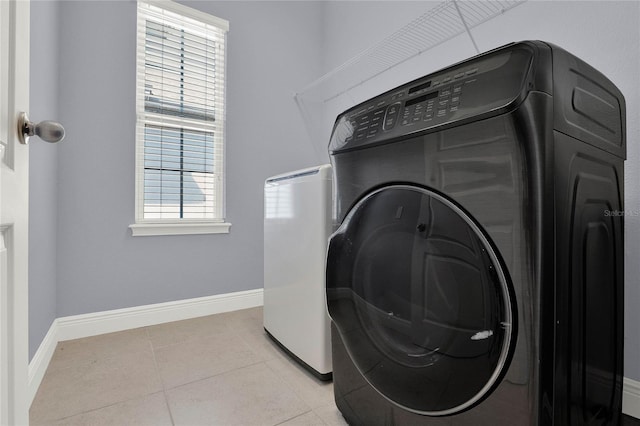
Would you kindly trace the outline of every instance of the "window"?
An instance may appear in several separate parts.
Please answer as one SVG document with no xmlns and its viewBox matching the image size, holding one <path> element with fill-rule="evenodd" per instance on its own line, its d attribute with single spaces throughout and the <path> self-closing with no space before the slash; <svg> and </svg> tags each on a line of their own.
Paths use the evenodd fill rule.
<svg viewBox="0 0 640 426">
<path fill-rule="evenodd" d="M 225 43 L 229 22 L 172 2 L 165 1 L 152 3 L 138 2 L 136 133 L 136 224 L 131 225 L 133 235 L 156 235 L 229 232 L 230 223 L 225 223 L 224 210 L 225 78 Z"/>
</svg>

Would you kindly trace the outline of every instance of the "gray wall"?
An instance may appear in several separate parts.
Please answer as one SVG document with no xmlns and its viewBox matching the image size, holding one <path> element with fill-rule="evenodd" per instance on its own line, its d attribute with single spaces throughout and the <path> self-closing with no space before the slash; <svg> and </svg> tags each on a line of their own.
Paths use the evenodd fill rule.
<svg viewBox="0 0 640 426">
<path fill-rule="evenodd" d="M 30 329 L 32 354 L 55 317 L 262 287 L 262 186 L 264 177 L 321 162 L 327 146 L 312 146 L 292 99 L 292 93 L 433 6 L 434 2 L 212 2 L 182 2 L 229 20 L 227 158 L 227 216 L 233 224 L 230 235 L 158 237 L 131 237 L 127 227 L 134 219 L 134 144 L 135 2 L 64 2 L 58 16 L 55 7 L 39 2 L 32 3 L 32 44 L 32 92 L 31 115 L 37 119 L 57 117 L 66 125 L 68 137 L 58 148 L 40 143 L 31 145 Z M 473 31 L 481 51 L 518 39 L 542 39 L 554 42 L 581 56 L 609 76 L 626 94 L 628 113 L 628 159 L 626 166 L 626 206 L 631 209 L 640 209 L 640 133 L 637 76 L 639 72 L 638 3 L 588 2 L 529 2 Z M 336 114 L 357 101 L 475 53 L 469 40 L 461 36 L 382 77 L 327 105 L 318 128 L 329 129 Z M 640 251 L 640 216 L 626 217 L 626 376 L 640 381 L 640 334 L 640 263 L 634 259 Z M 59 78 L 54 51 L 59 53 Z"/>
<path fill-rule="evenodd" d="M 183 2 L 230 21 L 228 44 L 227 129 L 227 219 L 233 224 L 230 234 L 193 236 L 131 237 L 128 225 L 134 222 L 134 173 L 136 2 L 81 2 L 62 2 L 60 13 L 60 117 L 67 130 L 67 138 L 59 147 L 58 170 L 57 316 L 64 316 L 260 288 L 263 284 L 263 181 L 269 175 L 314 164 L 318 161 L 298 116 L 292 96 L 294 89 L 319 75 L 322 62 L 317 53 L 322 39 L 321 4 L 309 2 Z"/>
<path fill-rule="evenodd" d="M 628 159 L 625 165 L 625 208 L 640 212 L 640 188 L 637 183 L 640 179 L 640 90 L 638 84 L 640 69 L 640 2 L 546 2 L 530 1 L 487 23 L 472 31 L 480 50 L 485 51 L 512 41 L 528 39 L 539 39 L 555 43 L 582 58 L 608 76 L 625 94 L 627 105 Z M 368 46 L 367 40 L 381 39 L 379 28 L 386 28 L 385 22 L 398 24 L 397 29 L 433 6 L 433 2 L 361 2 L 329 2 L 325 18 L 326 49 L 325 72 L 338 65 Z M 330 129 L 336 114 L 358 102 L 405 82 L 475 54 L 475 50 L 467 35 L 462 35 L 437 47 L 351 91 L 340 98 L 326 104 L 325 123 L 318 126 Z M 640 263 L 637 259 L 640 248 L 640 218 L 637 214 L 625 217 L 625 377 L 640 380 L 640 292 Z"/>
<path fill-rule="evenodd" d="M 38 348 L 56 316 L 56 284 L 57 264 L 56 248 L 57 226 L 57 156 L 58 146 L 45 143 L 34 138 L 30 146 L 30 183 L 29 290 L 29 320 L 30 326 L 29 345 L 30 359 Z M 30 109 L 29 113 L 32 120 L 39 121 L 49 119 L 54 120 L 58 119 L 58 5 L 53 2 L 33 1 L 31 7 L 31 42 Z"/>
<path fill-rule="evenodd" d="M 316 77 L 321 71 L 322 16 L 320 3 L 262 2 L 184 2 L 230 21 L 228 64 L 227 181 L 227 219 L 234 224 L 229 235 L 153 237 L 131 237 L 127 227 L 134 221 L 135 28 L 136 2 L 65 2 L 33 1 L 32 6 L 31 116 L 36 119 L 58 119 L 67 127 L 67 138 L 58 146 L 35 142 L 31 147 L 30 322 L 30 355 L 34 354 L 55 317 L 258 288 L 262 286 L 262 194 L 264 178 L 285 171 L 317 164 L 319 160 L 309 141 L 292 98 L 295 89 Z"/>
</svg>

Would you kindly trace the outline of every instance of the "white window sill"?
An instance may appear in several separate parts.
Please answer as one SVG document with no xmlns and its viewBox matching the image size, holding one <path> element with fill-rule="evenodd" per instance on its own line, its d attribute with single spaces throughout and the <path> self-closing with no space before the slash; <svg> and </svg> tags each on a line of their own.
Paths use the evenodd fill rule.
<svg viewBox="0 0 640 426">
<path fill-rule="evenodd" d="M 196 222 L 192 223 L 139 223 L 129 225 L 133 236 L 152 236 L 175 235 L 219 234 L 230 232 L 231 223 L 201 223 Z"/>
</svg>

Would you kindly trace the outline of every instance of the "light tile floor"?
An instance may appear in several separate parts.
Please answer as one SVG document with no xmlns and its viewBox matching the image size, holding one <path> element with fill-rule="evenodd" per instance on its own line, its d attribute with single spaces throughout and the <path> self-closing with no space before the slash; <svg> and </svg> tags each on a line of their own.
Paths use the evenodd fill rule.
<svg viewBox="0 0 640 426">
<path fill-rule="evenodd" d="M 173 425 L 279 425 L 288 426 L 311 425 L 347 425 L 334 404 L 332 383 L 318 380 L 283 353 L 263 331 L 261 307 L 232 312 L 59 343 L 30 410 L 31 425 L 148 425 L 152 426 Z"/>
</svg>

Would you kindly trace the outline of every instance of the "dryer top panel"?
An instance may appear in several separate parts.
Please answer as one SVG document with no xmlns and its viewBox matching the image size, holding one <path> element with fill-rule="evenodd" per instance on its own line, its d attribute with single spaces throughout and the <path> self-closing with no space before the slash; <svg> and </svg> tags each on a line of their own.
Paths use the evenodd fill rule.
<svg viewBox="0 0 640 426">
<path fill-rule="evenodd" d="M 526 96 L 528 79 L 531 71 L 535 53 L 531 46 L 523 43 L 509 45 L 478 56 L 405 84 L 362 103 L 339 115 L 334 126 L 329 148 L 332 153 L 361 148 L 368 145 L 384 143 L 412 134 L 449 124 L 461 124 L 471 118 L 494 113 L 522 100 Z"/>
</svg>

